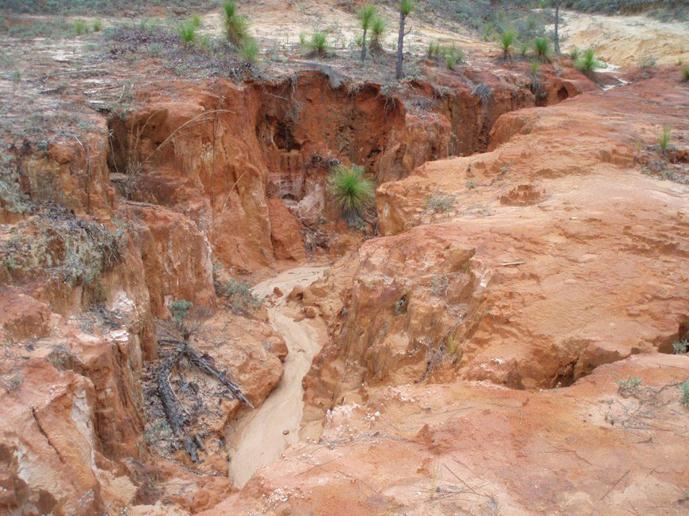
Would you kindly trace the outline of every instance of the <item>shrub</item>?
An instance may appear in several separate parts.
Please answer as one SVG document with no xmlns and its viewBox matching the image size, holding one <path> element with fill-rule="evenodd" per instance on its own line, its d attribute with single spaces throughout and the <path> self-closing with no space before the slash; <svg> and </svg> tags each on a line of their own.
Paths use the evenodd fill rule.
<svg viewBox="0 0 689 516">
<path fill-rule="evenodd" d="M 182 324 L 188 316 L 191 309 L 193 305 L 190 301 L 186 300 L 175 300 L 170 303 L 168 308 L 174 320 L 178 324 Z"/>
<path fill-rule="evenodd" d="M 444 213 L 449 211 L 453 208 L 455 203 L 455 199 L 453 196 L 445 195 L 439 194 L 441 195 L 434 195 L 429 197 L 426 202 L 426 209 L 434 213 Z"/>
<path fill-rule="evenodd" d="M 75 20 L 73 27 L 76 35 L 82 35 L 87 33 L 88 31 L 88 26 L 85 20 Z"/>
<path fill-rule="evenodd" d="M 639 63 L 639 67 L 643 70 L 649 70 L 655 68 L 657 64 L 657 59 L 653 56 L 645 56 L 644 58 L 640 59 Z"/>
<path fill-rule="evenodd" d="M 597 61 L 595 57 L 594 50 L 589 47 L 583 54 L 575 63 L 575 67 L 584 73 L 589 74 L 591 73 L 601 66 L 600 62 Z"/>
<path fill-rule="evenodd" d="M 224 283 L 217 281 L 215 283 L 216 294 L 221 297 L 226 299 L 233 312 L 238 313 L 245 313 L 249 311 L 255 310 L 261 307 L 263 301 L 254 295 L 249 284 L 232 278 Z"/>
<path fill-rule="evenodd" d="M 531 64 L 530 68 L 532 77 L 532 80 L 537 80 L 540 72 L 540 65 L 537 61 L 533 61 Z"/>
<path fill-rule="evenodd" d="M 685 380 L 680 386 L 681 394 L 681 402 L 685 407 L 689 407 L 689 380 Z"/>
<path fill-rule="evenodd" d="M 671 128 L 666 126 L 667 127 L 663 127 L 659 141 L 659 146 L 662 152 L 667 152 L 670 146 L 671 136 Z"/>
<path fill-rule="evenodd" d="M 366 39 L 368 31 L 371 27 L 373 21 L 376 17 L 376 8 L 371 4 L 365 4 L 360 10 L 358 14 L 361 26 L 363 31 L 361 47 L 361 59 L 363 63 L 366 57 L 366 51 L 367 47 L 366 43 Z"/>
<path fill-rule="evenodd" d="M 642 380 L 638 377 L 631 377 L 625 380 L 621 380 L 617 381 L 618 387 L 618 392 L 624 396 L 628 396 L 634 393 L 642 384 Z"/>
<path fill-rule="evenodd" d="M 364 177 L 364 168 L 357 166 L 348 167 L 340 165 L 334 168 L 328 182 L 328 188 L 342 214 L 348 222 L 352 223 L 359 219 L 364 209 L 372 203 L 374 196 L 374 187 L 373 183 Z"/>
<path fill-rule="evenodd" d="M 678 341 L 674 343 L 673 344 L 673 353 L 676 354 L 684 354 L 688 352 L 689 352 L 689 340 L 686 340 L 682 341 Z"/>
<path fill-rule="evenodd" d="M 223 6 L 224 21 L 227 39 L 235 46 L 240 47 L 243 41 L 248 35 L 248 30 L 249 26 L 248 19 L 237 14 L 236 3 L 232 0 L 228 0 Z"/>
<path fill-rule="evenodd" d="M 538 37 L 534 39 L 534 47 L 537 57 L 543 61 L 547 60 L 550 51 L 549 48 L 549 40 L 545 37 Z"/>
<path fill-rule="evenodd" d="M 191 21 L 187 21 L 180 25 L 178 30 L 180 37 L 184 43 L 189 44 L 193 43 L 196 38 L 196 28 Z"/>
<path fill-rule="evenodd" d="M 685 82 L 689 82 L 689 65 L 687 65 L 682 68 L 681 73 L 682 81 Z"/>
<path fill-rule="evenodd" d="M 509 59 L 511 54 L 510 50 L 516 38 L 516 33 L 511 30 L 506 30 L 501 34 L 500 38 L 500 42 L 502 47 L 503 53 L 503 57 L 505 60 Z"/>
<path fill-rule="evenodd" d="M 430 59 L 435 59 L 439 57 L 441 51 L 441 47 L 440 43 L 436 41 L 437 42 L 430 42 L 428 46 L 427 53 L 427 57 Z"/>
<path fill-rule="evenodd" d="M 372 32 L 371 40 L 369 46 L 370 50 L 374 53 L 378 53 L 382 52 L 383 48 L 382 49 L 381 39 L 386 27 L 385 22 L 381 17 L 377 16 L 373 19 L 371 26 L 371 34 Z"/>
<path fill-rule="evenodd" d="M 321 57 L 327 56 L 329 46 L 327 41 L 327 37 L 326 33 L 319 31 L 315 31 L 308 40 L 303 39 L 304 45 L 309 51 Z"/>
<path fill-rule="evenodd" d="M 242 58 L 249 62 L 254 63 L 257 59 L 259 52 L 259 46 L 256 40 L 251 37 L 247 37 L 243 42 L 240 51 Z"/>
<path fill-rule="evenodd" d="M 95 32 L 99 32 L 102 30 L 103 26 L 102 21 L 99 19 L 98 19 L 93 22 L 93 31 Z"/>
<path fill-rule="evenodd" d="M 442 49 L 442 54 L 446 65 L 449 70 L 454 70 L 457 64 L 463 62 L 464 56 L 462 50 L 457 48 L 453 45 L 452 47 L 447 47 Z"/>
</svg>

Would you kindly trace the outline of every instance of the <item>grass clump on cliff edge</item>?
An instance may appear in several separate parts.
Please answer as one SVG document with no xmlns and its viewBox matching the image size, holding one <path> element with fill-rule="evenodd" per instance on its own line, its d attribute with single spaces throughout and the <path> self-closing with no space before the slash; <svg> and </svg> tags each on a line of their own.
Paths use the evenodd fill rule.
<svg viewBox="0 0 689 516">
<path fill-rule="evenodd" d="M 378 16 L 373 19 L 371 26 L 371 30 L 372 36 L 369 44 L 369 48 L 372 53 L 382 53 L 383 51 L 382 43 L 381 42 L 383 33 L 385 32 L 386 26 L 384 19 Z"/>
<path fill-rule="evenodd" d="M 663 153 L 667 152 L 670 146 L 671 136 L 671 128 L 666 126 L 667 127 L 663 127 L 659 141 L 659 147 Z"/>
<path fill-rule="evenodd" d="M 689 82 L 689 65 L 687 65 L 682 68 L 681 73 L 682 81 L 685 82 Z"/>
<path fill-rule="evenodd" d="M 186 44 L 192 44 L 196 39 L 196 32 L 197 28 L 192 21 L 188 21 L 181 24 L 178 29 L 181 40 Z"/>
<path fill-rule="evenodd" d="M 534 39 L 534 49 L 538 58 L 542 61 L 548 61 L 548 56 L 550 52 L 548 39 L 545 37 L 538 37 Z"/>
<path fill-rule="evenodd" d="M 223 4 L 224 23 L 227 38 L 234 46 L 241 47 L 244 41 L 248 36 L 249 23 L 247 18 L 237 14 L 237 10 L 235 2 L 233 0 L 229 0 Z"/>
<path fill-rule="evenodd" d="M 300 43 L 307 51 L 320 57 L 327 57 L 329 46 L 326 33 L 321 31 L 315 31 L 308 39 L 304 34 L 300 35 Z"/>
<path fill-rule="evenodd" d="M 364 209 L 372 203 L 374 196 L 374 186 L 372 182 L 364 177 L 364 171 L 363 167 L 354 165 L 350 167 L 339 165 L 333 169 L 328 182 L 328 189 L 343 216 L 351 225 L 360 219 Z"/>
<path fill-rule="evenodd" d="M 589 48 L 577 59 L 575 63 L 575 67 L 582 72 L 586 74 L 589 74 L 601 67 L 601 63 L 596 60 L 594 50 Z"/>
<path fill-rule="evenodd" d="M 500 42 L 503 52 L 503 60 L 509 60 L 511 56 L 511 48 L 515 41 L 517 36 L 515 31 L 511 30 L 505 30 L 500 36 Z"/>
</svg>

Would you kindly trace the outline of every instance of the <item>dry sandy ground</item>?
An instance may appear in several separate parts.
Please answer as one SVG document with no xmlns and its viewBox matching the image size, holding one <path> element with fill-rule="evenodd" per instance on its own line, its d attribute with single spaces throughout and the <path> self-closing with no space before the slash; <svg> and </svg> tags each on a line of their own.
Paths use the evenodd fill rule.
<svg viewBox="0 0 689 516">
<path fill-rule="evenodd" d="M 608 16 L 565 11 L 563 15 L 564 24 L 562 28 L 563 41 L 562 46 L 563 51 L 567 52 L 576 47 L 581 49 L 590 47 L 595 49 L 597 56 L 608 63 L 623 67 L 634 67 L 653 57 L 659 65 L 675 65 L 680 61 L 689 63 L 689 23 L 685 22 L 666 23 L 644 16 Z"/>
</svg>

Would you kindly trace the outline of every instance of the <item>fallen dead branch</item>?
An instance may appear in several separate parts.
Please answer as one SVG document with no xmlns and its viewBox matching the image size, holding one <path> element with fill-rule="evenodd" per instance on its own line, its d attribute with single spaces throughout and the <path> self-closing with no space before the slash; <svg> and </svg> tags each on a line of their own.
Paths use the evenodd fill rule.
<svg viewBox="0 0 689 516">
<path fill-rule="evenodd" d="M 158 395 L 161 401 L 166 418 L 176 438 L 180 440 L 193 462 L 198 462 L 198 452 L 203 449 L 202 442 L 198 435 L 189 435 L 185 428 L 189 418 L 177 397 L 170 383 L 170 376 L 177 365 L 184 357 L 192 365 L 205 374 L 212 377 L 228 389 L 233 397 L 248 406 L 254 408 L 252 404 L 237 385 L 229 379 L 227 373 L 216 368 L 212 361 L 211 357 L 206 354 L 202 354 L 191 346 L 188 342 L 170 339 L 162 339 L 161 341 L 175 346 L 174 351 L 166 358 L 162 362 L 158 370 L 156 379 Z"/>
</svg>

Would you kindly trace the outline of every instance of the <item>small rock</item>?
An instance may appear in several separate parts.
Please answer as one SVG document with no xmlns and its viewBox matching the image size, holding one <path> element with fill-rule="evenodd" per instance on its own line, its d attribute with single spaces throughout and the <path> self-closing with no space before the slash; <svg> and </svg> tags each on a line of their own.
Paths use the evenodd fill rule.
<svg viewBox="0 0 689 516">
<path fill-rule="evenodd" d="M 286 429 L 282 431 L 283 436 L 284 435 L 287 435 L 291 432 L 287 429 Z"/>
<path fill-rule="evenodd" d="M 276 297 L 279 298 L 283 296 L 283 293 L 280 288 L 276 286 L 275 288 L 274 286 L 273 292 Z"/>
<path fill-rule="evenodd" d="M 304 308 L 304 314 L 306 318 L 312 319 L 316 317 L 318 315 L 316 309 L 312 306 L 308 306 Z"/>
</svg>

